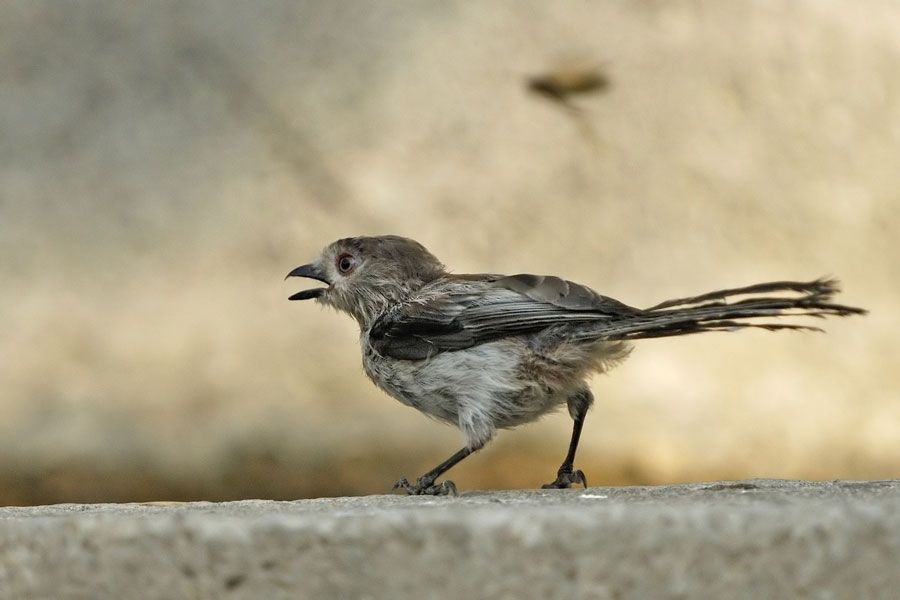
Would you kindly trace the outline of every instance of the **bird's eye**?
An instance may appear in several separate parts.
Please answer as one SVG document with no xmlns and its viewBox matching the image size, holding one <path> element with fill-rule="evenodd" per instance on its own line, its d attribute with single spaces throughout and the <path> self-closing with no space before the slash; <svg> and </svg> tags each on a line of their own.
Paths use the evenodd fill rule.
<svg viewBox="0 0 900 600">
<path fill-rule="evenodd" d="M 354 256 L 348 253 L 341 253 L 336 260 L 336 264 L 338 271 L 342 274 L 348 274 L 354 270 L 357 264 Z"/>
</svg>

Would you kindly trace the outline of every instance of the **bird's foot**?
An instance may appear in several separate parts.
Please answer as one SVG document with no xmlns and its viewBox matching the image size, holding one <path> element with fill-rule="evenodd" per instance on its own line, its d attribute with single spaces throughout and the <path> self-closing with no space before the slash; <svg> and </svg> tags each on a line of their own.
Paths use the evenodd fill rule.
<svg viewBox="0 0 900 600">
<path fill-rule="evenodd" d="M 415 485 L 409 483 L 406 478 L 402 478 L 392 487 L 392 492 L 401 489 L 405 490 L 409 495 L 429 495 L 436 496 L 449 495 L 458 496 L 456 485 L 451 480 L 445 480 L 439 483 L 435 483 L 433 478 L 420 477 L 417 481 Z"/>
<path fill-rule="evenodd" d="M 542 485 L 542 489 L 563 489 L 568 488 L 573 484 L 580 484 L 587 488 L 587 484 L 585 474 L 580 470 L 575 470 L 571 467 L 563 467 L 558 472 L 556 480 L 550 483 Z"/>
</svg>

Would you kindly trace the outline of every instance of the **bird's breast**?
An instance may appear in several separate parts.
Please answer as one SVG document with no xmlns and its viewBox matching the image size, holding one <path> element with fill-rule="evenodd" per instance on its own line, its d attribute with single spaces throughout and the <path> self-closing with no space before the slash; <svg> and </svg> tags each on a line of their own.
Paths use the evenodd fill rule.
<svg viewBox="0 0 900 600">
<path fill-rule="evenodd" d="M 442 353 L 420 360 L 402 360 L 381 355 L 368 344 L 363 346 L 363 365 L 366 373 L 378 387 L 401 402 L 437 419 L 459 425 L 461 414 L 464 420 L 474 414 L 498 427 L 508 427 L 526 422 L 564 402 L 565 398 L 548 392 L 527 376 L 524 366 L 529 359 L 531 351 L 522 339 L 511 338 L 483 344 L 462 350 Z"/>
</svg>

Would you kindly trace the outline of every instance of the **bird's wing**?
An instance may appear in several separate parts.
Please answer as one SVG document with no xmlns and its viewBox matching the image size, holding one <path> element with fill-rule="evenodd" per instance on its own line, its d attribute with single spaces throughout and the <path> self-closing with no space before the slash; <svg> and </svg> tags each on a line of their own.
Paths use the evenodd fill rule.
<svg viewBox="0 0 900 600">
<path fill-rule="evenodd" d="M 418 360 L 443 352 L 465 349 L 491 340 L 536 332 L 548 327 L 602 321 L 618 316 L 631 315 L 641 312 L 611 298 L 602 296 L 587 287 L 555 277 L 522 274 L 511 276 L 491 276 L 451 278 L 428 289 L 411 301 L 393 308 L 377 319 L 369 333 L 369 341 L 380 354 L 400 359 Z"/>
</svg>

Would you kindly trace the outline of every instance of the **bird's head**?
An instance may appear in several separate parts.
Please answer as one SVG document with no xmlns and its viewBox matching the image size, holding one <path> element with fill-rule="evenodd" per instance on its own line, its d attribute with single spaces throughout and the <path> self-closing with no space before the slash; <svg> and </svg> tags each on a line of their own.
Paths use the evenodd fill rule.
<svg viewBox="0 0 900 600">
<path fill-rule="evenodd" d="M 403 301 L 425 284 L 445 274 L 444 265 L 417 241 L 398 236 L 347 238 L 335 241 L 324 249 L 314 261 L 291 271 L 286 277 L 302 277 L 321 281 L 327 286 L 305 290 L 292 295 L 289 300 L 304 300 L 314 298 L 319 302 L 333 307 L 354 317 L 364 329 L 380 314 L 392 304 Z"/>
</svg>

